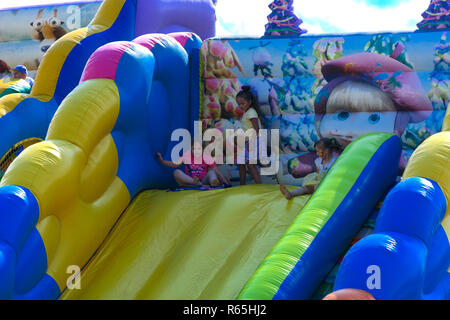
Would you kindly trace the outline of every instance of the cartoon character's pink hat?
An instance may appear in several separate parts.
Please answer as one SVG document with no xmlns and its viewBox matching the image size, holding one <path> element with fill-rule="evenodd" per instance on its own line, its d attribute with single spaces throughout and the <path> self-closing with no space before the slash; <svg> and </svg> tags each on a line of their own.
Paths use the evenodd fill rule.
<svg viewBox="0 0 450 320">
<path fill-rule="evenodd" d="M 320 120 L 326 112 L 326 105 L 331 93 L 337 85 L 349 79 L 353 79 L 370 83 L 387 93 L 392 99 L 398 111 L 405 111 L 400 113 L 404 115 L 402 122 L 411 122 L 416 123 L 425 120 L 430 114 L 433 108 L 421 84 L 416 72 L 402 63 L 394 59 L 401 52 L 394 51 L 392 57 L 374 53 L 360 53 L 347 56 L 331 61 L 322 66 L 322 73 L 328 84 L 320 91 L 315 100 L 314 104 L 315 108 L 316 120 Z"/>
</svg>

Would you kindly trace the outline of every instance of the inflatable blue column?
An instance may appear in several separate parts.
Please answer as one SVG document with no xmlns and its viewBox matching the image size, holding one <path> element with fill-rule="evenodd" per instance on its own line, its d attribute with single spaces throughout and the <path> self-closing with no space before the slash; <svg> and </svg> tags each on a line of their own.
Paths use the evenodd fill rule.
<svg viewBox="0 0 450 320">
<path fill-rule="evenodd" d="M 444 217 L 446 209 L 446 199 L 441 189 L 437 183 L 431 180 L 419 177 L 413 177 L 404 180 L 392 189 L 386 198 L 383 205 L 373 234 L 361 240 L 354 245 L 345 256 L 338 273 L 335 284 L 334 290 L 352 288 L 367 291 L 376 299 L 442 299 L 449 298 L 448 294 L 449 282 L 447 271 L 450 264 L 450 246 L 446 235 L 440 223 Z"/>
</svg>

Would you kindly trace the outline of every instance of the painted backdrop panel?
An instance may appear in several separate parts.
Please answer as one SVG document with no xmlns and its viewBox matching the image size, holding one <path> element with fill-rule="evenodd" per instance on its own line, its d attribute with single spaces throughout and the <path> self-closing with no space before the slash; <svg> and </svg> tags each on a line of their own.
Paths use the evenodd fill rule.
<svg viewBox="0 0 450 320">
<path fill-rule="evenodd" d="M 204 128 L 215 127 L 221 129 L 240 127 L 240 118 L 243 113 L 236 104 L 235 97 L 242 85 L 250 85 L 257 96 L 264 119 L 264 127 L 280 129 L 281 165 L 278 177 L 280 182 L 298 184 L 305 175 L 314 170 L 314 143 L 322 137 L 335 137 L 343 147 L 365 132 L 391 132 L 400 136 L 403 143 L 403 152 L 400 169 L 404 168 L 414 149 L 427 137 L 441 130 L 444 114 L 449 101 L 449 42 L 445 31 L 428 32 L 309 36 L 292 38 L 224 39 L 212 39 L 204 41 L 202 49 L 202 93 L 201 116 Z M 380 100 L 378 106 L 373 102 Z"/>
</svg>

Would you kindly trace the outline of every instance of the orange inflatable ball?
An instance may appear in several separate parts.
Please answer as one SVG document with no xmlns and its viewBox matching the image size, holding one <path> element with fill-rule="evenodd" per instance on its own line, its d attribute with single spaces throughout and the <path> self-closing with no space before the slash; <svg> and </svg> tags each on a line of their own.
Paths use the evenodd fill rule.
<svg viewBox="0 0 450 320">
<path fill-rule="evenodd" d="M 343 289 L 336 291 L 329 294 L 322 299 L 324 300 L 375 300 L 375 298 L 369 293 L 365 291 L 357 289 Z"/>
</svg>

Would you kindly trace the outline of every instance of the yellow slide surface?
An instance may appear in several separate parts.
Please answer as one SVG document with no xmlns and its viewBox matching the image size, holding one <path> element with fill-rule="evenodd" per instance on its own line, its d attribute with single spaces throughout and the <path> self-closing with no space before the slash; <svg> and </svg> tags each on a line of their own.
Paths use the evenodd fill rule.
<svg viewBox="0 0 450 320">
<path fill-rule="evenodd" d="M 81 272 L 80 289 L 65 290 L 60 299 L 186 299 L 235 299 L 244 285 L 293 221 L 307 201 L 308 196 L 299 197 L 287 202 L 279 191 L 278 185 L 249 185 L 210 191 L 190 191 L 170 192 L 159 190 L 151 190 L 140 193 L 125 211 L 97 252 Z"/>
</svg>

